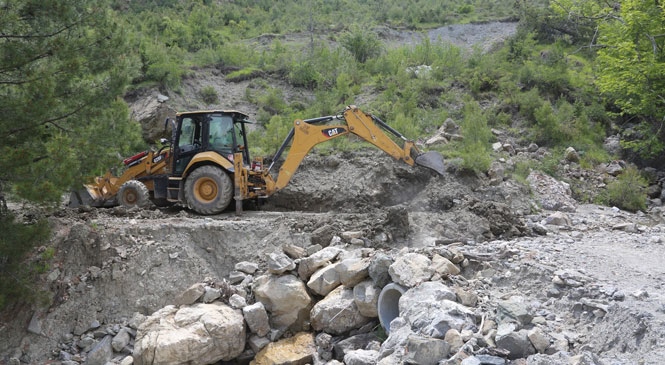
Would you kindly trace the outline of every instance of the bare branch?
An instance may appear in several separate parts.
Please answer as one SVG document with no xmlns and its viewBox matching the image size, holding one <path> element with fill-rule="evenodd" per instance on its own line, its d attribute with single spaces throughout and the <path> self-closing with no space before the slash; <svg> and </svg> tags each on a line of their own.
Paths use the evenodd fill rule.
<svg viewBox="0 0 665 365">
<path fill-rule="evenodd" d="M 592 38 L 590 42 L 589 46 L 590 50 L 594 44 L 598 34 L 599 30 L 599 26 L 596 26 L 593 37 Z"/>
<path fill-rule="evenodd" d="M 56 123 L 51 121 L 50 121 L 46 124 L 48 124 L 52 125 L 58 129 L 63 131 L 66 132 L 72 132 L 72 131 L 63 127 L 62 127 Z"/>
</svg>

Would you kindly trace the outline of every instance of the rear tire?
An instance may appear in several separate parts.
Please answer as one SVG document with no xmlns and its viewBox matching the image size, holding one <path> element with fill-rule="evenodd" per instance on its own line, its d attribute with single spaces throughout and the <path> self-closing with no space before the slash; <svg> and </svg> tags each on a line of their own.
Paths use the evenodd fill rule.
<svg viewBox="0 0 665 365">
<path fill-rule="evenodd" d="M 233 184 L 229 175 L 220 168 L 215 166 L 207 165 L 196 169 L 186 178 L 184 195 L 189 208 L 200 214 L 207 215 L 216 214 L 220 213 L 226 209 L 233 198 Z"/>
<path fill-rule="evenodd" d="M 150 202 L 149 197 L 149 190 L 143 183 L 137 180 L 129 180 L 122 185 L 119 190 L 117 196 L 117 200 L 120 205 L 127 208 L 139 207 L 144 208 L 148 206 Z"/>
</svg>

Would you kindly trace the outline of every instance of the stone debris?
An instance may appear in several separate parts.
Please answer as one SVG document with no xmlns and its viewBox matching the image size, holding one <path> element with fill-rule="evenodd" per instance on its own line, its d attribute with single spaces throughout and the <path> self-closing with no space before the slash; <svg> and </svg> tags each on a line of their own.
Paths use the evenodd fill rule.
<svg viewBox="0 0 665 365">
<path fill-rule="evenodd" d="M 581 334 L 559 330 L 558 319 L 549 309 L 558 302 L 551 301 L 536 303 L 522 295 L 507 295 L 493 302 L 493 307 L 478 289 L 499 278 L 496 271 L 483 267 L 485 260 L 476 247 L 456 244 L 419 249 L 405 248 L 393 255 L 380 249 L 357 248 L 350 251 L 339 246 L 327 246 L 295 260 L 280 252 L 266 253 L 264 263 L 239 262 L 229 274 L 229 281 L 216 282 L 209 278 L 194 284 L 173 297 L 175 305 L 168 305 L 146 317 L 139 314 L 124 324 L 104 325 L 92 317 L 81 316 L 82 330 L 69 335 L 69 342 L 62 344 L 58 359 L 64 364 L 150 364 L 173 363 L 207 364 L 219 361 L 249 361 L 253 364 L 395 364 L 399 363 L 460 365 L 465 364 L 504 364 L 522 359 L 529 363 L 545 364 L 578 363 L 600 364 L 591 352 L 581 352 L 573 356 L 569 351 L 581 341 Z M 613 304 L 626 297 L 617 287 L 594 285 L 594 279 L 582 271 L 570 269 L 548 269 L 551 279 L 547 293 L 549 297 L 570 299 L 569 316 L 595 323 L 615 314 Z M 377 338 L 378 318 L 378 300 L 382 287 L 392 282 L 405 286 L 406 290 L 399 300 L 399 316 L 393 320 L 386 338 Z M 631 293 L 635 299 L 648 300 L 649 292 L 643 290 Z M 34 314 L 30 329 L 37 331 L 40 315 Z M 504 261 L 503 275 L 510 275 L 512 262 Z M 240 272 L 244 279 L 234 285 L 232 278 Z M 344 240 L 356 239 L 356 233 L 346 232 Z M 616 230 L 620 223 L 608 222 L 608 230 Z M 638 320 L 632 332 L 643 330 Z M 561 211 L 546 216 L 566 216 Z M 501 248 L 501 240 L 489 246 Z M 504 254 L 519 255 L 519 251 L 508 251 Z M 573 221 L 567 217 L 565 225 L 574 225 Z M 467 270 L 476 267 L 475 274 Z"/>
</svg>

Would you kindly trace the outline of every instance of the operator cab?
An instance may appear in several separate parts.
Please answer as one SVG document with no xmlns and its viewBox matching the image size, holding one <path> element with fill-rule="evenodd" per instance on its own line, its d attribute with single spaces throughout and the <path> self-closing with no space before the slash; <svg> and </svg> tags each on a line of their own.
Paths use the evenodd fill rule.
<svg viewBox="0 0 665 365">
<path fill-rule="evenodd" d="M 250 122 L 247 115 L 241 112 L 232 110 L 214 110 L 210 111 L 199 111 L 183 113 L 177 113 L 176 118 L 173 148 L 173 175 L 181 175 L 189 163 L 196 154 L 213 150 L 232 163 L 234 153 L 241 152 L 243 156 L 243 164 L 248 165 L 250 160 L 247 145 L 247 136 L 245 124 Z"/>
</svg>

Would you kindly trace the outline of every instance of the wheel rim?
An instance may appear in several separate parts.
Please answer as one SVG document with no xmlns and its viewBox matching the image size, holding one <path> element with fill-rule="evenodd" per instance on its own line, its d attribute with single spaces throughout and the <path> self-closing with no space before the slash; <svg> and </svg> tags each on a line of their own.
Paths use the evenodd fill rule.
<svg viewBox="0 0 665 365">
<path fill-rule="evenodd" d="M 218 186 L 214 179 L 206 177 L 202 177 L 195 182 L 194 189 L 194 194 L 196 199 L 202 202 L 211 202 L 217 197 L 218 193 Z"/>
<path fill-rule="evenodd" d="M 128 205 L 132 205 L 136 204 L 138 199 L 138 195 L 135 190 L 131 189 L 127 189 L 129 190 L 126 190 L 123 196 L 124 200 Z"/>
</svg>

